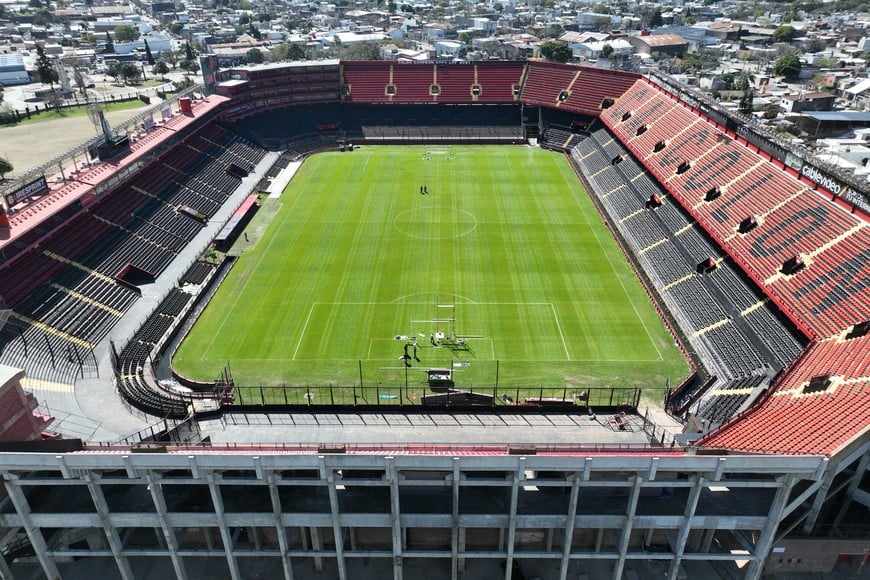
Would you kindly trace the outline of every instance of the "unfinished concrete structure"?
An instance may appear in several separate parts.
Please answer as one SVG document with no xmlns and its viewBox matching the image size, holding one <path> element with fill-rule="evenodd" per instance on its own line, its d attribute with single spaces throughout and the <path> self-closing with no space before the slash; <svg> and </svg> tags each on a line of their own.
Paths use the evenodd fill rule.
<svg viewBox="0 0 870 580">
<path fill-rule="evenodd" d="M 831 481 L 828 458 L 819 457 L 697 455 L 662 450 L 620 454 L 567 450 L 481 450 L 397 448 L 376 454 L 350 447 L 287 453 L 278 447 L 248 450 L 208 448 L 93 449 L 61 454 L 2 454 L 0 461 L 7 496 L 0 506 L 0 523 L 5 531 L 27 537 L 47 578 L 61 577 L 67 563 L 84 557 L 114 561 L 104 577 L 137 578 L 157 570 L 182 578 L 202 577 L 205 568 L 218 577 L 245 578 L 257 573 L 286 578 L 303 577 L 306 570 L 323 570 L 326 577 L 353 578 L 347 569 L 365 560 L 371 577 L 403 579 L 405 566 L 417 564 L 438 572 L 434 577 L 457 578 L 483 561 L 539 565 L 560 579 L 590 569 L 617 579 L 636 561 L 658 560 L 675 579 L 684 563 L 701 560 L 729 566 L 743 559 L 746 578 L 757 578 L 783 521 L 806 509 L 807 499 L 824 496 Z"/>
</svg>

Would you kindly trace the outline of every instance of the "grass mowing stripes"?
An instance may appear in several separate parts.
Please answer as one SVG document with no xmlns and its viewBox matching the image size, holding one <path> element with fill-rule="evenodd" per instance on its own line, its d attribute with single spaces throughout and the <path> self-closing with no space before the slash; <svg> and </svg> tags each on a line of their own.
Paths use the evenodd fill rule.
<svg viewBox="0 0 870 580">
<path fill-rule="evenodd" d="M 668 376 L 677 381 L 687 375 L 687 365 L 564 156 L 526 146 L 364 147 L 351 153 L 321 153 L 306 160 L 279 200 L 269 200 L 248 228 L 250 243 L 240 242 L 240 258 L 176 354 L 174 365 L 184 376 L 214 379 L 228 361 L 238 385 L 346 385 L 364 383 L 394 386 L 407 380 L 402 358 L 405 341 L 416 336 L 418 359 L 409 370 L 409 383 L 423 393 L 426 368 L 454 366 L 458 388 L 491 387 L 497 378 L 502 387 L 563 387 L 616 386 L 663 387 Z M 464 344 L 446 339 L 434 348 L 430 334 L 465 337 Z"/>
</svg>

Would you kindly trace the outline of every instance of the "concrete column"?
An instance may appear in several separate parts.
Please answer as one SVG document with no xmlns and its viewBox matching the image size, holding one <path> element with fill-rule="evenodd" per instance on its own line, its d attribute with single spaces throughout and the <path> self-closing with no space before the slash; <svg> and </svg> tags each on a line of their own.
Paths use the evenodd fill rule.
<svg viewBox="0 0 870 580">
<path fill-rule="evenodd" d="M 167 516 L 167 510 L 164 496 L 162 492 L 162 486 L 158 476 L 150 472 L 145 475 L 158 518 L 160 522 L 164 540 L 178 580 L 187 580 L 187 576 L 183 561 L 178 554 L 178 545 L 174 530 L 169 524 Z"/>
<path fill-rule="evenodd" d="M 595 541 L 594 550 L 595 553 L 600 553 L 602 546 L 603 542 L 604 528 L 599 528 L 596 533 L 596 537 Z"/>
<path fill-rule="evenodd" d="M 833 524 L 835 528 L 839 525 L 851 506 L 853 496 L 864 476 L 870 462 L 870 452 L 865 452 L 858 464 L 855 474 L 852 477 L 847 488 L 843 503 L 837 515 L 834 519 Z"/>
<path fill-rule="evenodd" d="M 625 557 L 628 550 L 638 500 L 641 488 L 644 478 L 639 475 L 634 475 L 633 481 L 626 512 L 626 519 L 618 547 L 619 556 L 614 567 L 613 580 L 621 580 L 625 561 Z"/>
<path fill-rule="evenodd" d="M 505 572 L 505 580 L 511 580 L 512 574 L 513 558 L 515 542 L 518 493 L 520 482 L 525 479 L 525 468 L 526 457 L 520 457 L 517 468 L 514 473 L 512 481 L 509 520 L 509 524 L 506 549 L 507 553 Z"/>
<path fill-rule="evenodd" d="M 0 557 L 0 579 L 5 580 L 13 580 L 14 577 L 9 566 L 6 562 L 5 558 Z"/>
<path fill-rule="evenodd" d="M 398 474 L 393 457 L 385 457 L 386 469 L 386 479 L 390 488 L 390 498 L 392 541 L 394 580 L 402 580 L 403 576 L 403 531 L 401 525 L 400 495 L 398 481 Z"/>
<path fill-rule="evenodd" d="M 695 475 L 695 481 L 690 491 L 684 510 L 684 524 L 680 530 L 676 541 L 674 558 L 672 560 L 668 572 L 668 580 L 676 580 L 681 562 L 691 530 L 694 516 L 700 496 L 706 481 L 704 477 L 700 475 Z"/>
<path fill-rule="evenodd" d="M 168 546 L 167 547 L 166 539 L 161 528 L 153 528 L 153 532 L 155 533 L 156 544 L 159 549 L 166 550 Z"/>
<path fill-rule="evenodd" d="M 288 554 L 289 546 L 286 530 L 282 520 L 282 507 L 276 481 L 276 473 L 270 472 L 266 475 L 266 479 L 269 489 L 273 512 L 274 522 L 275 523 L 285 580 L 294 580 L 291 561 Z"/>
<path fill-rule="evenodd" d="M 459 531 L 459 536 L 458 547 L 459 551 L 464 553 L 466 549 L 467 545 L 466 538 L 466 533 L 467 533 L 465 528 L 461 528 Z M 465 568 L 466 558 L 461 556 L 458 561 L 458 567 L 459 565 L 458 573 L 460 574 L 465 572 Z"/>
<path fill-rule="evenodd" d="M 101 522 L 105 536 L 116 562 L 121 576 L 123 580 L 134 580 L 134 576 L 128 560 L 126 556 L 122 554 L 123 546 L 116 528 L 112 523 L 109 514 L 109 509 L 102 490 L 98 482 L 98 477 L 89 471 L 85 476 L 84 479 L 96 508 L 98 516 Z"/>
<path fill-rule="evenodd" d="M 460 479 L 461 475 L 460 466 L 460 459 L 454 456 L 453 460 L 452 483 L 452 519 L 451 542 L 451 580 L 458 580 L 458 575 L 464 568 L 464 558 L 460 559 L 459 554 L 460 550 L 464 551 L 464 533 L 460 533 L 459 522 L 459 507 Z"/>
<path fill-rule="evenodd" d="M 248 533 L 249 539 L 253 542 L 255 550 L 260 551 L 262 550 L 262 544 L 260 538 L 259 532 L 255 526 L 248 526 Z"/>
<path fill-rule="evenodd" d="M 33 547 L 46 578 L 62 578 L 55 562 L 48 554 L 48 548 L 42 533 L 35 525 L 31 517 L 31 511 L 25 495 L 18 482 L 18 476 L 6 472 L 3 477 L 6 490 L 21 521 L 23 527 Z"/>
<path fill-rule="evenodd" d="M 776 531 L 781 521 L 783 512 L 796 479 L 793 475 L 779 477 L 780 485 L 771 504 L 766 523 L 755 545 L 754 558 L 748 563 L 745 578 L 750 579 L 760 578 L 763 568 L 764 561 L 771 548 Z"/>
<path fill-rule="evenodd" d="M 709 553 L 716 533 L 716 529 L 709 529 L 704 531 L 703 535 L 700 541 L 699 551 L 703 553 Z"/>
<path fill-rule="evenodd" d="M 579 496 L 581 473 L 578 472 L 573 475 L 573 479 L 569 499 L 568 511 L 564 527 L 562 553 L 559 578 L 563 580 L 567 578 L 568 567 L 570 562 L 570 556 L 576 520 L 576 514 Z"/>
<path fill-rule="evenodd" d="M 834 479 L 835 475 L 834 470 L 830 470 L 825 475 L 822 483 L 816 493 L 808 514 L 801 531 L 801 535 L 810 535 L 820 513 Z M 848 501 L 843 504 L 848 505 Z"/>
<path fill-rule="evenodd" d="M 226 523 L 224 506 L 218 482 L 221 477 L 213 472 L 209 472 L 206 476 L 209 489 L 218 521 L 224 549 L 230 573 L 232 580 L 240 580 L 241 576 L 234 553 L 234 548 L 232 536 Z"/>
<path fill-rule="evenodd" d="M 321 481 L 327 482 L 330 503 L 335 549 L 339 578 L 341 580 L 347 580 L 347 574 L 343 551 L 343 539 L 339 503 L 333 469 L 326 467 L 325 456 L 319 456 Z"/>
<path fill-rule="evenodd" d="M 311 549 L 316 552 L 320 552 L 323 548 L 323 544 L 320 529 L 316 527 L 309 528 L 311 536 Z M 315 556 L 315 571 L 323 571 L 323 560 L 321 556 Z"/>
<path fill-rule="evenodd" d="M 206 544 L 206 548 L 210 551 L 212 551 L 215 549 L 213 536 L 212 535 L 211 528 L 207 526 L 203 526 L 202 529 L 203 536 Z"/>
</svg>

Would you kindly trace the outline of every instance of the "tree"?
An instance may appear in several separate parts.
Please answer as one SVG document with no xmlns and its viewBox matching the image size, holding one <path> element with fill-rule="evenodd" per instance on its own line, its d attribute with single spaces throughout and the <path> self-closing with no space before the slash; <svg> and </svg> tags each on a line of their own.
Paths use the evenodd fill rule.
<svg viewBox="0 0 870 580">
<path fill-rule="evenodd" d="M 614 51 L 613 46 L 608 43 L 602 47 L 601 54 L 600 52 L 602 58 L 608 59 L 613 55 Z"/>
<path fill-rule="evenodd" d="M 110 64 L 107 68 L 107 74 L 113 78 L 117 84 L 120 80 L 123 76 L 123 71 L 122 66 L 120 62 L 115 62 Z"/>
<path fill-rule="evenodd" d="M 259 29 L 252 24 L 250 24 L 248 30 L 248 34 L 256 40 L 261 40 L 262 38 L 262 34 Z"/>
<path fill-rule="evenodd" d="M 751 114 L 753 110 L 754 92 L 752 83 L 754 82 L 754 77 L 744 71 L 737 82 L 737 86 L 738 90 L 742 90 L 743 94 L 739 102 L 738 107 L 739 111 L 746 114 Z"/>
<path fill-rule="evenodd" d="M 265 58 L 263 52 L 257 48 L 252 48 L 247 51 L 246 56 L 247 62 L 253 64 L 259 64 L 264 62 Z"/>
<path fill-rule="evenodd" d="M 181 81 L 177 81 L 173 82 L 173 87 L 174 91 L 179 92 L 191 87 L 195 84 L 189 77 L 185 75 Z"/>
<path fill-rule="evenodd" d="M 663 25 L 663 21 L 661 12 L 660 8 L 656 7 L 652 13 L 650 17 L 649 26 L 651 28 L 661 27 Z"/>
<path fill-rule="evenodd" d="M 113 41 L 107 30 L 106 33 L 106 40 L 104 49 L 104 53 L 109 54 L 114 54 L 115 50 Z"/>
<path fill-rule="evenodd" d="M 273 48 L 269 55 L 269 59 L 274 62 L 289 61 L 305 60 L 307 56 L 304 49 L 300 45 L 291 43 L 283 43 Z"/>
<path fill-rule="evenodd" d="M 754 92 L 751 87 L 744 91 L 743 95 L 740 100 L 738 106 L 739 111 L 745 114 L 751 114 L 753 110 Z"/>
<path fill-rule="evenodd" d="M 147 39 L 144 41 L 145 47 L 146 57 L 146 61 L 150 66 L 154 66 L 156 61 L 152 53 L 149 45 Z"/>
<path fill-rule="evenodd" d="M 378 45 L 367 43 L 356 43 L 342 48 L 342 56 L 347 60 L 381 60 L 382 56 Z"/>
<path fill-rule="evenodd" d="M 36 45 L 37 57 L 37 72 L 41 83 L 48 84 L 53 88 L 53 84 L 59 80 L 59 76 L 57 71 L 54 66 L 53 62 L 48 57 L 42 44 L 38 43 Z"/>
<path fill-rule="evenodd" d="M 195 60 L 195 56 L 192 48 L 189 42 L 185 42 L 185 48 L 184 46 L 186 60 L 191 61 Z"/>
<path fill-rule="evenodd" d="M 166 62 L 162 60 L 158 60 L 155 64 L 152 70 L 154 74 L 158 74 L 162 77 L 167 74 L 170 70 Z"/>
<path fill-rule="evenodd" d="M 792 51 L 781 56 L 774 62 L 773 70 L 776 75 L 785 77 L 786 78 L 795 78 L 800 74 L 801 68 L 801 63 L 796 51 Z"/>
<path fill-rule="evenodd" d="M 561 36 L 565 32 L 564 27 L 558 24 L 553 24 L 542 30 L 537 36 L 544 38 L 557 38 Z"/>
<path fill-rule="evenodd" d="M 134 42 L 138 39 L 140 34 L 138 29 L 130 25 L 119 25 L 114 28 L 114 37 L 116 41 L 126 43 Z"/>
<path fill-rule="evenodd" d="M 307 58 L 307 55 L 304 48 L 298 44 L 292 44 L 287 45 L 288 49 L 286 59 L 291 61 L 304 60 Z"/>
<path fill-rule="evenodd" d="M 126 84 L 134 84 L 138 82 L 142 74 L 140 67 L 136 64 L 131 62 L 125 62 L 120 65 L 120 75 Z"/>
<path fill-rule="evenodd" d="M 766 106 L 764 110 L 763 117 L 766 120 L 772 120 L 776 119 L 779 113 L 779 108 L 777 104 L 771 103 Z"/>
<path fill-rule="evenodd" d="M 783 42 L 787 43 L 792 41 L 796 34 L 795 28 L 789 25 L 781 25 L 775 29 L 772 36 L 775 42 Z"/>
<path fill-rule="evenodd" d="M 273 47 L 268 54 L 268 59 L 272 62 L 280 62 L 288 60 L 289 48 L 290 45 L 286 43 L 282 43 Z"/>
<path fill-rule="evenodd" d="M 839 62 L 836 58 L 832 57 L 820 57 L 816 62 L 816 66 L 821 69 L 830 68 L 835 68 L 839 66 Z"/>
<path fill-rule="evenodd" d="M 39 8 L 33 17 L 32 23 L 39 26 L 46 26 L 54 21 L 54 13 L 46 8 Z"/>
<path fill-rule="evenodd" d="M 170 50 L 160 53 L 160 58 L 169 65 L 171 65 L 174 71 L 178 67 L 178 57 L 176 53 Z"/>
<path fill-rule="evenodd" d="M 548 60 L 564 63 L 571 59 L 573 55 L 572 49 L 565 43 L 553 41 L 548 41 L 541 44 L 540 51 L 542 56 Z"/>
<path fill-rule="evenodd" d="M 192 73 L 199 71 L 199 63 L 195 60 L 184 60 L 179 63 L 179 67 Z"/>
<path fill-rule="evenodd" d="M 0 179 L 5 179 L 5 174 L 12 172 L 14 168 L 10 162 L 4 158 L 0 158 Z"/>
<path fill-rule="evenodd" d="M 176 35 L 180 35 L 184 28 L 184 24 L 176 21 L 174 21 L 168 25 L 168 29 L 171 34 Z"/>
</svg>

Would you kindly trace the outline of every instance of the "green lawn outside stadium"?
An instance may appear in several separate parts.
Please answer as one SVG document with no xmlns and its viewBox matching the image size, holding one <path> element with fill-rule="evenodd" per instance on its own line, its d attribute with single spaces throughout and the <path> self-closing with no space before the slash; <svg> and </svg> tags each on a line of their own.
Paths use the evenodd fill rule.
<svg viewBox="0 0 870 580">
<path fill-rule="evenodd" d="M 307 159 L 279 199 L 269 199 L 248 227 L 249 242 L 239 241 L 240 258 L 174 357 L 175 370 L 190 378 L 213 380 L 228 362 L 237 386 L 358 385 L 391 387 L 408 384 L 403 396 L 414 399 L 425 392 L 425 368 L 452 367 L 458 388 L 525 387 L 554 386 L 548 396 L 595 386 L 640 386 L 657 399 L 667 380 L 680 381 L 689 372 L 686 362 L 563 155 L 527 146 L 384 146 L 315 155 Z M 418 357 L 407 370 L 402 359 L 404 345 L 415 337 Z M 432 345 L 431 334 L 446 335 L 437 347 Z"/>
</svg>

